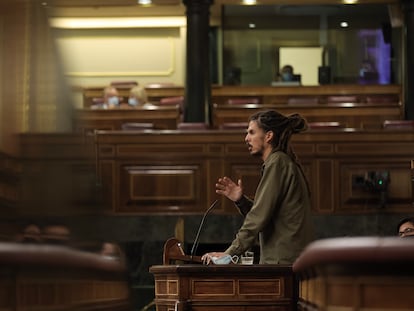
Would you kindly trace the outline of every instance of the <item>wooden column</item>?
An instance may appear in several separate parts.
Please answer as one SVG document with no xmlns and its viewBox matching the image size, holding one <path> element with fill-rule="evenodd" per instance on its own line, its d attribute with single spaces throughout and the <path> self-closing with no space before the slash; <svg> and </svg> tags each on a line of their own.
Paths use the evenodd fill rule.
<svg viewBox="0 0 414 311">
<path fill-rule="evenodd" d="M 187 8 L 187 15 L 186 74 L 185 97 L 185 103 L 184 122 L 209 122 L 211 99 L 209 64 L 209 39 L 208 35 L 209 25 L 209 8 L 213 1 L 211 0 L 182 0 Z"/>
</svg>

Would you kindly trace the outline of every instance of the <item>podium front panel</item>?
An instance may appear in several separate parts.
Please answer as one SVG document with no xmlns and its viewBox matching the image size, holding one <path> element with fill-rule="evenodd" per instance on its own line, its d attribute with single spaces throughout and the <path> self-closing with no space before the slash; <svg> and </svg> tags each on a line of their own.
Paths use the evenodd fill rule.
<svg viewBox="0 0 414 311">
<path fill-rule="evenodd" d="M 178 265 L 151 266 L 150 271 L 155 277 L 155 300 L 158 311 L 186 310 L 205 311 L 209 310 L 220 311 L 240 310 L 257 311 L 290 311 L 295 310 L 297 301 L 296 294 L 296 286 L 291 266 L 279 265 L 224 265 L 210 266 L 185 264 Z"/>
</svg>

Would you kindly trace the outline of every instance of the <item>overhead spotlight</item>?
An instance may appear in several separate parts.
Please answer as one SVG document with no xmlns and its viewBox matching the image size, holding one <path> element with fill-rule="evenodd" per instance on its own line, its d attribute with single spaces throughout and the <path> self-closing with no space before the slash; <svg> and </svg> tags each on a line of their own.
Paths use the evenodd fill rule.
<svg viewBox="0 0 414 311">
<path fill-rule="evenodd" d="M 346 21 L 342 22 L 341 21 L 340 26 L 342 28 L 347 28 L 349 26 L 348 22 L 344 22 Z"/>
<path fill-rule="evenodd" d="M 354 4 L 358 3 L 358 0 L 344 0 L 344 4 Z"/>
<path fill-rule="evenodd" d="M 152 4 L 152 0 L 138 0 L 138 4 L 143 5 L 150 5 Z"/>
</svg>

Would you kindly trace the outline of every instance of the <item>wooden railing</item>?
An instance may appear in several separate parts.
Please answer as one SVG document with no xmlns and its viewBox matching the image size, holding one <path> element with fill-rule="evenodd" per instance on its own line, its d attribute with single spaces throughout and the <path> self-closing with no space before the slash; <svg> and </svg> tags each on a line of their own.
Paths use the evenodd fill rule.
<svg viewBox="0 0 414 311">
<path fill-rule="evenodd" d="M 62 311 L 88 310 L 101 311 L 105 310 L 122 311 L 128 311 L 133 310 L 130 300 L 130 291 L 127 281 L 126 267 L 118 261 L 95 254 L 60 246 L 30 244 L 8 243 L 2 242 L 0 246 L 0 263 L 2 267 L 2 272 L 0 278 L 0 304 L 4 310 L 16 311 L 21 310 L 33 311 L 38 310 Z"/>
<path fill-rule="evenodd" d="M 414 259 L 414 246 L 410 238 L 388 237 L 348 237 L 346 238 L 334 238 L 316 241 L 307 247 L 293 265 L 293 269 L 300 281 L 298 310 L 302 311 L 311 310 L 317 311 L 324 310 L 387 310 L 402 311 L 414 309 L 414 297 L 409 294 L 414 285 L 414 271 L 411 266 Z"/>
</svg>

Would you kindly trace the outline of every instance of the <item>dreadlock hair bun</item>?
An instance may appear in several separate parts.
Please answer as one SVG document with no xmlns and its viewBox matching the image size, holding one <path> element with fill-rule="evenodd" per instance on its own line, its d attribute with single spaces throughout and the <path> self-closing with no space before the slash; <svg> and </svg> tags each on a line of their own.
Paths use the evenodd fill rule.
<svg viewBox="0 0 414 311">
<path fill-rule="evenodd" d="M 300 115 L 296 113 L 294 114 L 292 114 L 287 117 L 289 121 L 291 129 L 292 129 L 292 133 L 299 133 L 304 131 L 308 129 L 308 125 L 306 120 Z"/>
</svg>

